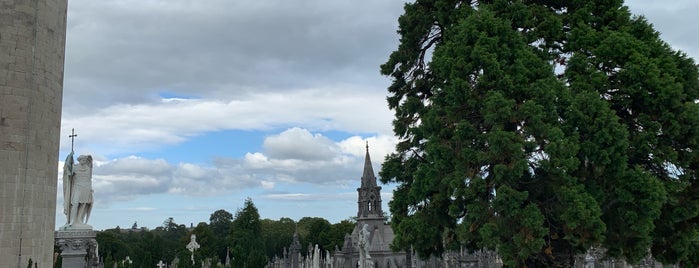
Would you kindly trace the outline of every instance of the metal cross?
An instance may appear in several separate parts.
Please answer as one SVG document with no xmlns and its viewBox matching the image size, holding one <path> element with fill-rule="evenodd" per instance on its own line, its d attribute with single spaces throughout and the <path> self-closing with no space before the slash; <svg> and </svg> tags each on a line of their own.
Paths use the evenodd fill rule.
<svg viewBox="0 0 699 268">
<path fill-rule="evenodd" d="M 69 138 L 71 138 L 71 152 L 75 151 L 74 150 L 74 138 L 77 137 L 77 134 L 75 134 L 74 129 L 74 127 L 71 132 L 71 135 L 69 135 Z"/>
</svg>

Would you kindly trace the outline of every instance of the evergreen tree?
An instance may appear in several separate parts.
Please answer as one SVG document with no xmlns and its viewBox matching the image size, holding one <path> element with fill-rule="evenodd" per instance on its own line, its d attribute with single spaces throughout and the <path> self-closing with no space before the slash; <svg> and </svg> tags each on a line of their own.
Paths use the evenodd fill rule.
<svg viewBox="0 0 699 268">
<path fill-rule="evenodd" d="M 390 205 L 395 249 L 414 248 L 422 258 L 462 246 L 473 250 L 483 248 L 496 249 L 508 267 L 572 266 L 574 256 L 592 247 L 604 247 L 610 257 L 622 257 L 631 262 L 639 261 L 651 248 L 655 257 L 664 262 L 699 265 L 697 250 L 699 201 L 697 197 L 696 171 L 699 164 L 699 119 L 697 66 L 686 55 L 672 50 L 643 17 L 632 17 L 622 0 L 562 1 L 476 1 L 419 0 L 405 6 L 405 14 L 399 18 L 400 45 L 380 71 L 393 77 L 387 104 L 395 111 L 394 131 L 401 139 L 396 148 L 397 152 L 387 157 L 380 173 L 383 182 L 399 182 Z"/>
<path fill-rule="evenodd" d="M 261 220 L 257 209 L 251 199 L 247 198 L 243 208 L 237 211 L 233 223 L 230 235 L 231 245 L 231 249 L 234 258 L 233 262 L 233 266 L 238 267 L 264 267 L 267 262 L 265 255 L 265 249 L 261 233 Z"/>
</svg>

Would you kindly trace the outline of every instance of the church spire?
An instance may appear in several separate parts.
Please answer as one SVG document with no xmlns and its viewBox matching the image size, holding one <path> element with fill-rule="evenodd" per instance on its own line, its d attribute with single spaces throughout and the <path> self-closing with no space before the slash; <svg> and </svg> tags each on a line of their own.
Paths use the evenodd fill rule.
<svg viewBox="0 0 699 268">
<path fill-rule="evenodd" d="M 357 188 L 358 194 L 358 213 L 357 215 L 358 219 L 367 218 L 379 218 L 383 217 L 381 194 L 381 187 L 377 186 L 377 178 L 375 177 L 369 153 L 368 141 L 366 147 L 365 164 L 364 162 L 363 174 L 361 178 L 361 184 L 360 188 Z"/>
<path fill-rule="evenodd" d="M 374 174 L 370 156 L 369 154 L 369 150 L 368 141 L 366 143 L 366 148 L 365 161 L 363 170 L 363 174 L 361 180 L 361 185 L 362 187 L 366 187 L 377 186 L 376 180 L 377 180 Z"/>
</svg>

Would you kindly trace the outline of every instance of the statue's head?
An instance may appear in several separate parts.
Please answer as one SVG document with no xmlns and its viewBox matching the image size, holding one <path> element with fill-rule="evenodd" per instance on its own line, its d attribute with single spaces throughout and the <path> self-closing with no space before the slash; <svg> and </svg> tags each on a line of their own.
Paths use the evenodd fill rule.
<svg viewBox="0 0 699 268">
<path fill-rule="evenodd" d="M 77 159 L 80 164 L 83 165 L 87 165 L 91 167 L 92 167 L 92 159 L 91 155 L 80 155 Z"/>
</svg>

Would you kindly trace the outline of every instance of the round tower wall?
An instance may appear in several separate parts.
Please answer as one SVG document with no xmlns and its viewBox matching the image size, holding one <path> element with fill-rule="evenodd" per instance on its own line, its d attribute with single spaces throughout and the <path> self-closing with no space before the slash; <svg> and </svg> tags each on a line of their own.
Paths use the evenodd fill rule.
<svg viewBox="0 0 699 268">
<path fill-rule="evenodd" d="M 59 148 L 67 6 L 67 0 L 17 0 L 0 2 L 0 268 L 26 267 L 30 259 L 40 267 L 52 267 L 53 257 Z"/>
</svg>

